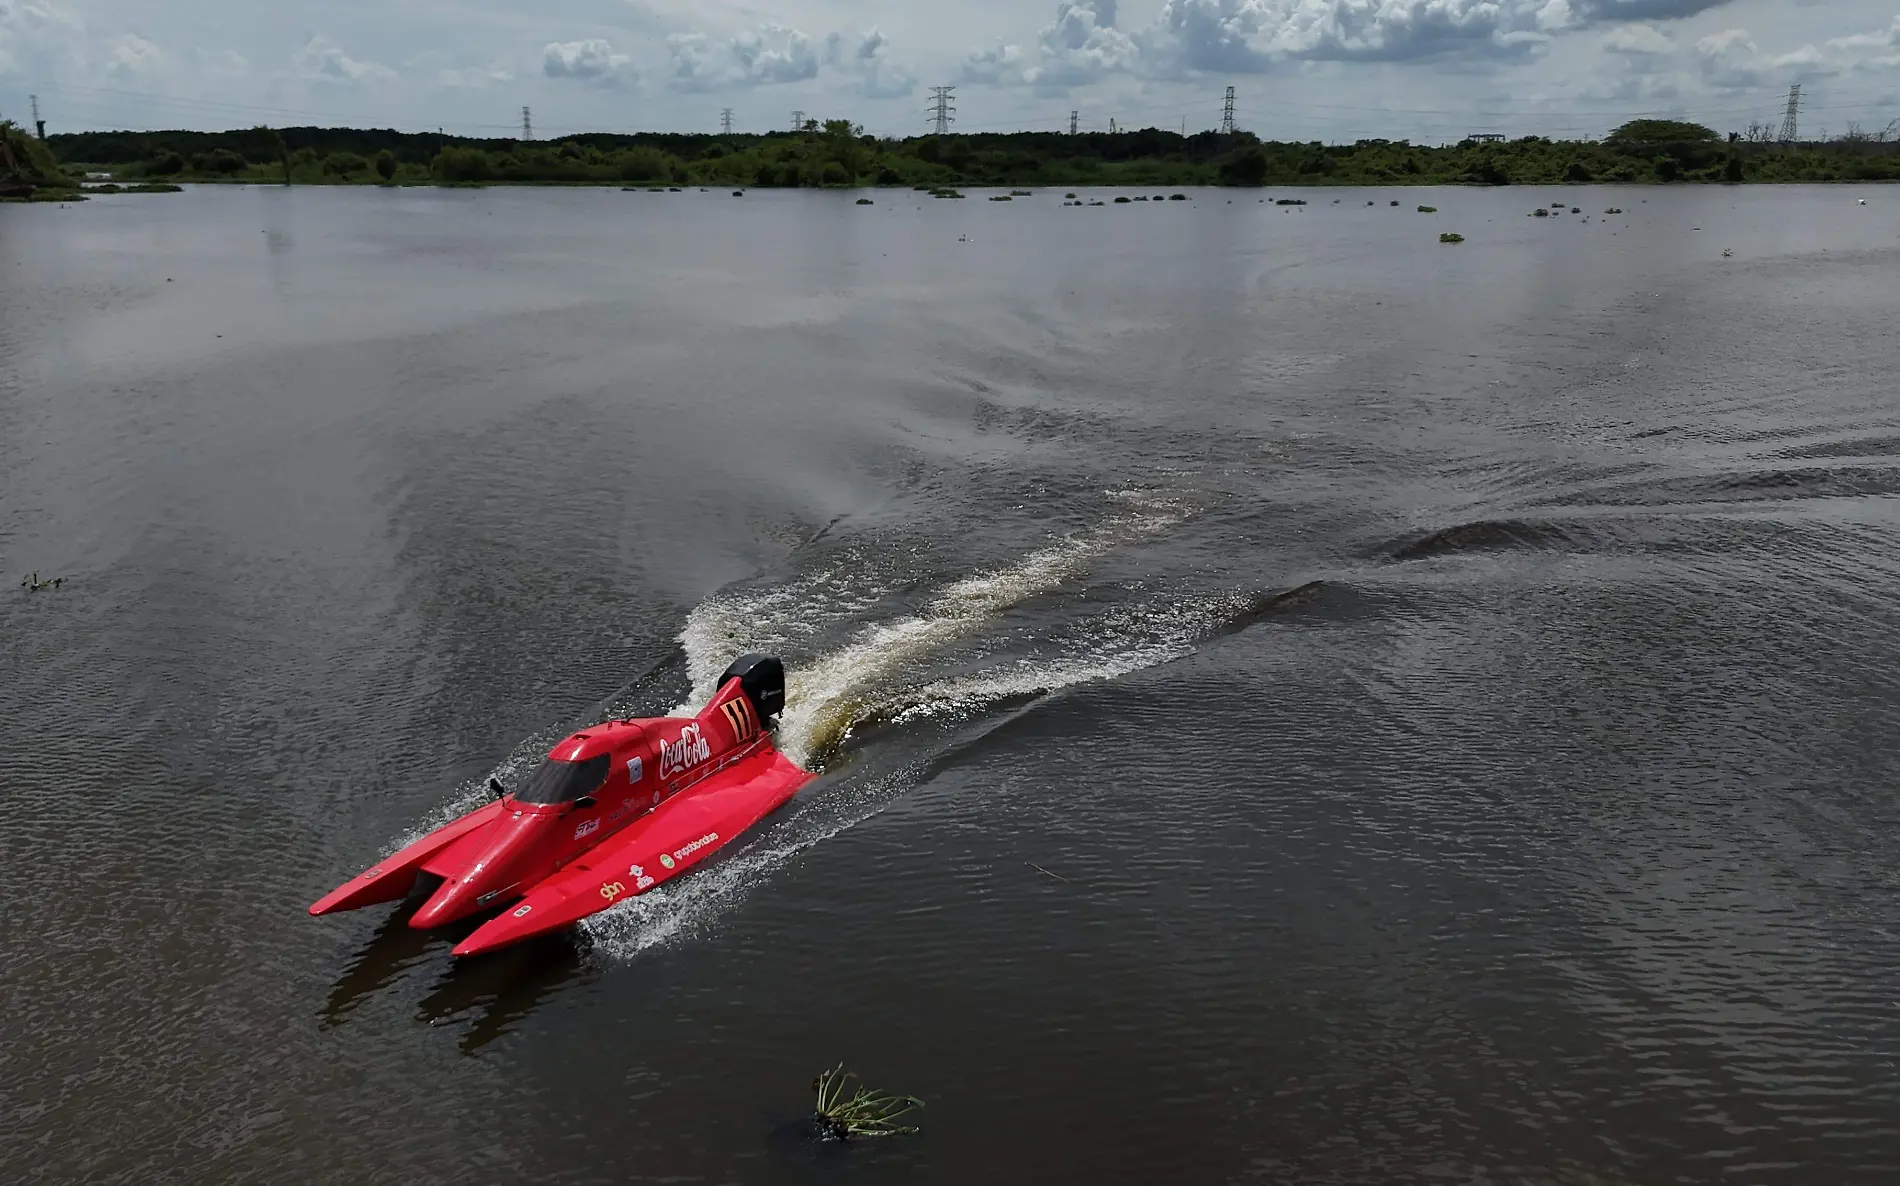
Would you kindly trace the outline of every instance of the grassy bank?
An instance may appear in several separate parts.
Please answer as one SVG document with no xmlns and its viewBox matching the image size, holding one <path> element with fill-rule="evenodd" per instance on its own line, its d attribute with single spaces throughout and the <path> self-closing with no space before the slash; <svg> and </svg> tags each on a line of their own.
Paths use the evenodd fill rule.
<svg viewBox="0 0 1900 1186">
<path fill-rule="evenodd" d="M 436 134 L 354 129 L 264 128 L 227 132 L 88 133 L 52 136 L 50 146 L 63 160 L 84 161 L 122 181 L 233 181 L 308 184 L 430 184 L 701 185 L 709 187 L 1001 186 L 1374 185 L 1900 181 L 1900 145 L 1862 136 L 1808 144 L 1763 143 L 1673 121 L 1635 120 L 1600 141 L 1559 141 L 1535 137 L 1506 142 L 1429 146 L 1381 139 L 1338 145 L 1262 141 L 1248 133 L 1183 135 L 1156 129 L 1105 134 L 1011 133 L 879 139 L 844 120 L 810 121 L 802 131 L 760 135 L 586 134 L 555 141 L 475 140 Z"/>
</svg>

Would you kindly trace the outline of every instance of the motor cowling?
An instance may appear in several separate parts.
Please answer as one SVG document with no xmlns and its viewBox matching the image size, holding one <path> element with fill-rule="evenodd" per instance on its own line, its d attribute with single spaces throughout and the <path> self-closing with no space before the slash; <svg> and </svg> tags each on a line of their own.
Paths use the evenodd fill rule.
<svg viewBox="0 0 1900 1186">
<path fill-rule="evenodd" d="M 739 678 L 743 692 L 763 722 L 779 715 L 783 709 L 785 697 L 785 680 L 783 664 L 777 657 L 760 654 L 745 654 L 734 660 L 717 682 L 721 688 L 732 678 Z"/>
</svg>

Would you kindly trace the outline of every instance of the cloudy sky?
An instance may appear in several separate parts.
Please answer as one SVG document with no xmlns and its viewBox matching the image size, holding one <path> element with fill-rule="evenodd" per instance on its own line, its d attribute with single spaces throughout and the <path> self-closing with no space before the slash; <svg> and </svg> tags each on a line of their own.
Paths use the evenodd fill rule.
<svg viewBox="0 0 1900 1186">
<path fill-rule="evenodd" d="M 1083 129 L 1149 125 L 1197 130 L 1217 124 L 1223 87 L 1237 88 L 1239 124 L 1269 138 L 1343 140 L 1374 135 L 1434 142 L 1488 129 L 1513 134 L 1596 135 L 1634 115 L 1687 115 L 1725 131 L 1778 120 L 1788 84 L 1805 85 L 1804 131 L 1880 130 L 1900 115 L 1900 0 L 969 0 L 900 5 L 848 0 L 338 0 L 272 3 L 255 0 L 0 0 L 0 115 L 23 118 L 29 92 L 38 94 L 52 130 L 345 124 L 506 136 L 529 104 L 539 136 L 586 130 L 716 130 L 721 109 L 730 106 L 737 131 L 787 127 L 792 113 L 851 118 L 884 135 L 921 131 L 931 86 L 955 85 L 958 130 L 1059 129 L 1076 109 Z"/>
</svg>

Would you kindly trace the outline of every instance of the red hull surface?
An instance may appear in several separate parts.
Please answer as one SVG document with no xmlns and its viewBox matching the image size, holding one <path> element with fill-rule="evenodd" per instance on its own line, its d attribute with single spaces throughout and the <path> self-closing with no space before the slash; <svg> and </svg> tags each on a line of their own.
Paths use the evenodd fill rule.
<svg viewBox="0 0 1900 1186">
<path fill-rule="evenodd" d="M 488 951 L 573 923 L 690 870 L 729 844 L 792 797 L 814 777 L 776 751 L 762 721 L 777 704 L 748 690 L 735 675 L 696 717 L 607 722 L 563 739 L 524 786 L 424 836 L 314 903 L 308 913 L 322 915 L 401 899 L 424 873 L 443 879 L 408 922 L 417 929 L 442 926 L 493 908 L 508 907 L 452 949 L 457 957 Z"/>
</svg>

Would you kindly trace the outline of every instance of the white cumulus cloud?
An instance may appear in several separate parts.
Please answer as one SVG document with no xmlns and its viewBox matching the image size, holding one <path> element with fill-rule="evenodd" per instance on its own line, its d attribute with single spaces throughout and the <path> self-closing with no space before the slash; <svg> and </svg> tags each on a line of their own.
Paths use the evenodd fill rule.
<svg viewBox="0 0 1900 1186">
<path fill-rule="evenodd" d="M 835 32 L 826 38 L 825 65 L 854 79 L 859 94 L 868 99 L 884 99 L 904 97 L 914 92 L 918 80 L 912 68 L 892 61 L 890 39 L 874 27 L 852 38 Z"/>
<path fill-rule="evenodd" d="M 1603 46 L 1608 52 L 1635 57 L 1663 57 L 1676 53 L 1679 47 L 1667 34 L 1651 25 L 1642 24 L 1615 27 L 1604 39 Z"/>
<path fill-rule="evenodd" d="M 1556 36 L 1595 26 L 1676 19 L 1725 4 L 1729 0 L 1165 0 L 1152 23 L 1127 31 L 1118 26 L 1117 0 L 1059 0 L 1055 18 L 1029 49 L 1004 43 L 966 56 L 961 76 L 969 82 L 1017 82 L 1050 87 L 1077 85 L 1119 73 L 1171 79 L 1208 75 L 1262 73 L 1286 61 L 1409 61 L 1448 58 L 1514 60 L 1541 53 Z M 1622 53 L 1666 37 L 1652 28 L 1618 44 Z"/>
<path fill-rule="evenodd" d="M 498 63 L 488 63 L 459 67 L 440 68 L 436 76 L 438 85 L 451 89 L 473 90 L 512 82 L 514 78 L 513 69 Z"/>
<path fill-rule="evenodd" d="M 991 48 L 970 51 L 963 60 L 960 73 L 960 81 L 975 84 L 995 84 L 1020 81 L 1027 66 L 1027 57 L 1020 46 L 1000 43 Z"/>
<path fill-rule="evenodd" d="M 166 64 L 166 54 L 157 44 L 134 34 L 125 34 L 113 39 L 108 48 L 106 67 L 108 73 L 121 78 L 128 78 L 158 73 Z"/>
<path fill-rule="evenodd" d="M 292 57 L 292 68 L 299 76 L 313 81 L 346 84 L 393 78 L 394 71 L 376 62 L 352 57 L 336 42 L 322 35 L 315 35 Z"/>
<path fill-rule="evenodd" d="M 811 38 L 800 30 L 769 23 L 718 42 L 704 34 L 678 34 L 668 39 L 670 66 L 668 85 L 677 90 L 695 92 L 791 83 L 813 79 L 819 72 L 819 51 Z"/>
<path fill-rule="evenodd" d="M 0 0 L 0 75 L 24 71 L 33 63 L 43 63 L 52 57 L 70 55 L 83 41 L 85 28 L 83 20 L 63 0 Z"/>
<path fill-rule="evenodd" d="M 547 78 L 572 80 L 599 86 L 613 87 L 627 85 L 637 81 L 639 73 L 633 68 L 631 56 L 617 51 L 609 41 L 598 37 L 576 41 L 546 44 L 543 53 L 543 73 Z"/>
</svg>

